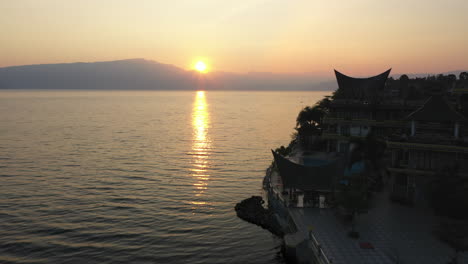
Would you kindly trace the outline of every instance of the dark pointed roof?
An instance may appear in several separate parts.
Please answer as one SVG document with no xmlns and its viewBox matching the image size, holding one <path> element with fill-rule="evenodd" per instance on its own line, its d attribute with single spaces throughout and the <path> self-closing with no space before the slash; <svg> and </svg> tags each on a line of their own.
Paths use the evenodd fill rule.
<svg viewBox="0 0 468 264">
<path fill-rule="evenodd" d="M 429 98 L 424 104 L 424 105 L 415 111 L 410 114 L 405 118 L 406 120 L 425 121 L 437 121 L 441 122 L 445 121 L 456 122 L 463 122 L 468 120 L 465 117 L 455 110 L 454 110 L 443 96 L 434 95 Z"/>
<path fill-rule="evenodd" d="M 386 81 L 390 73 L 391 69 L 390 69 L 380 74 L 372 77 L 366 78 L 356 78 L 345 75 L 335 70 L 335 73 L 339 88 L 338 97 L 343 98 L 349 99 L 368 100 L 370 101 L 375 99 L 378 97 L 379 93 L 383 91 Z"/>
<path fill-rule="evenodd" d="M 344 167 L 338 160 L 332 160 L 324 162 L 322 161 L 318 164 L 314 166 L 306 166 L 295 163 L 277 153 L 272 150 L 276 165 L 279 171 L 282 181 L 284 187 L 289 188 L 294 187 L 303 190 L 332 190 L 335 182 L 339 175 L 342 175 Z"/>
</svg>

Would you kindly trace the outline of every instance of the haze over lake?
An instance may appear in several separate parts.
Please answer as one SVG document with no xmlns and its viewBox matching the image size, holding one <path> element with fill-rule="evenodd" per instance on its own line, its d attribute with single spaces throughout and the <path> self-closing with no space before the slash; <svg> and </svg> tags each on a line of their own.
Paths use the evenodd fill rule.
<svg viewBox="0 0 468 264">
<path fill-rule="evenodd" d="M 233 209 L 237 202 L 252 195 L 260 195 L 263 176 L 272 159 L 270 149 L 288 143 L 295 124 L 295 118 L 302 107 L 313 104 L 328 93 L 322 92 L 288 92 L 104 91 L 0 91 L 0 156 L 1 176 L 0 194 L 0 263 L 266 263 L 279 263 L 283 261 L 279 255 L 281 241 L 275 238 L 267 231 L 238 219 Z"/>
</svg>

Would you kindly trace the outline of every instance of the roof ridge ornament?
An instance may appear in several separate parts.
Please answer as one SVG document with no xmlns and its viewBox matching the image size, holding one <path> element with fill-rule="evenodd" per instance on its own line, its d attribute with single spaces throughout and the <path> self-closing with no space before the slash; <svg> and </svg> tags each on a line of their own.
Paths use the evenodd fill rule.
<svg viewBox="0 0 468 264">
<path fill-rule="evenodd" d="M 356 78 L 348 76 L 334 69 L 338 85 L 337 98 L 352 99 L 356 99 L 362 101 L 372 102 L 377 101 L 379 97 L 383 96 L 383 92 L 385 85 L 387 79 L 391 71 L 391 68 L 386 71 L 380 74 L 366 78 Z"/>
</svg>

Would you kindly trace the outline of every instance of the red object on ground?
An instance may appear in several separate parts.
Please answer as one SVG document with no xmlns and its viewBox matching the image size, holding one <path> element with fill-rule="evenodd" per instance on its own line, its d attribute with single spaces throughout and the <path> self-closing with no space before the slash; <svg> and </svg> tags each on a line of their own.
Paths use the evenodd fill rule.
<svg viewBox="0 0 468 264">
<path fill-rule="evenodd" d="M 364 249 L 374 249 L 374 246 L 369 242 L 361 242 L 360 245 L 361 248 Z"/>
</svg>

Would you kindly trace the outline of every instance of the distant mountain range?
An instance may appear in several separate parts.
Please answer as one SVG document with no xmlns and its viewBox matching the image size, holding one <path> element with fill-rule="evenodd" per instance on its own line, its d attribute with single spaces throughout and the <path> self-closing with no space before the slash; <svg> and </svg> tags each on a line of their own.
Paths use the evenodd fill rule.
<svg viewBox="0 0 468 264">
<path fill-rule="evenodd" d="M 196 90 L 200 89 L 209 90 L 320 90 L 331 91 L 337 88 L 336 80 L 332 77 L 321 77 L 311 74 L 285 74 L 254 72 L 244 74 L 224 72 L 211 72 L 207 74 L 200 74 L 194 71 L 188 71 L 172 65 L 143 59 L 130 59 L 126 60 L 84 63 L 82 62 L 74 63 L 30 65 L 0 68 L 0 89 L 92 89 L 101 90 L 105 89 L 112 90 Z M 423 77 L 434 74 L 407 74 L 410 78 Z M 458 76 L 461 71 L 454 71 L 443 74 L 454 74 Z M 399 78 L 402 74 L 393 74 L 392 78 Z"/>
<path fill-rule="evenodd" d="M 212 90 L 331 90 L 336 88 L 336 84 L 325 79 L 303 74 L 246 73 L 242 74 L 223 72 L 211 72 L 203 75 L 193 71 L 188 71 L 171 65 L 143 59 L 122 60 L 103 62 L 29 65 L 0 68 L 0 89 L 98 89 L 121 90 L 195 90 L 199 89 Z"/>
</svg>

